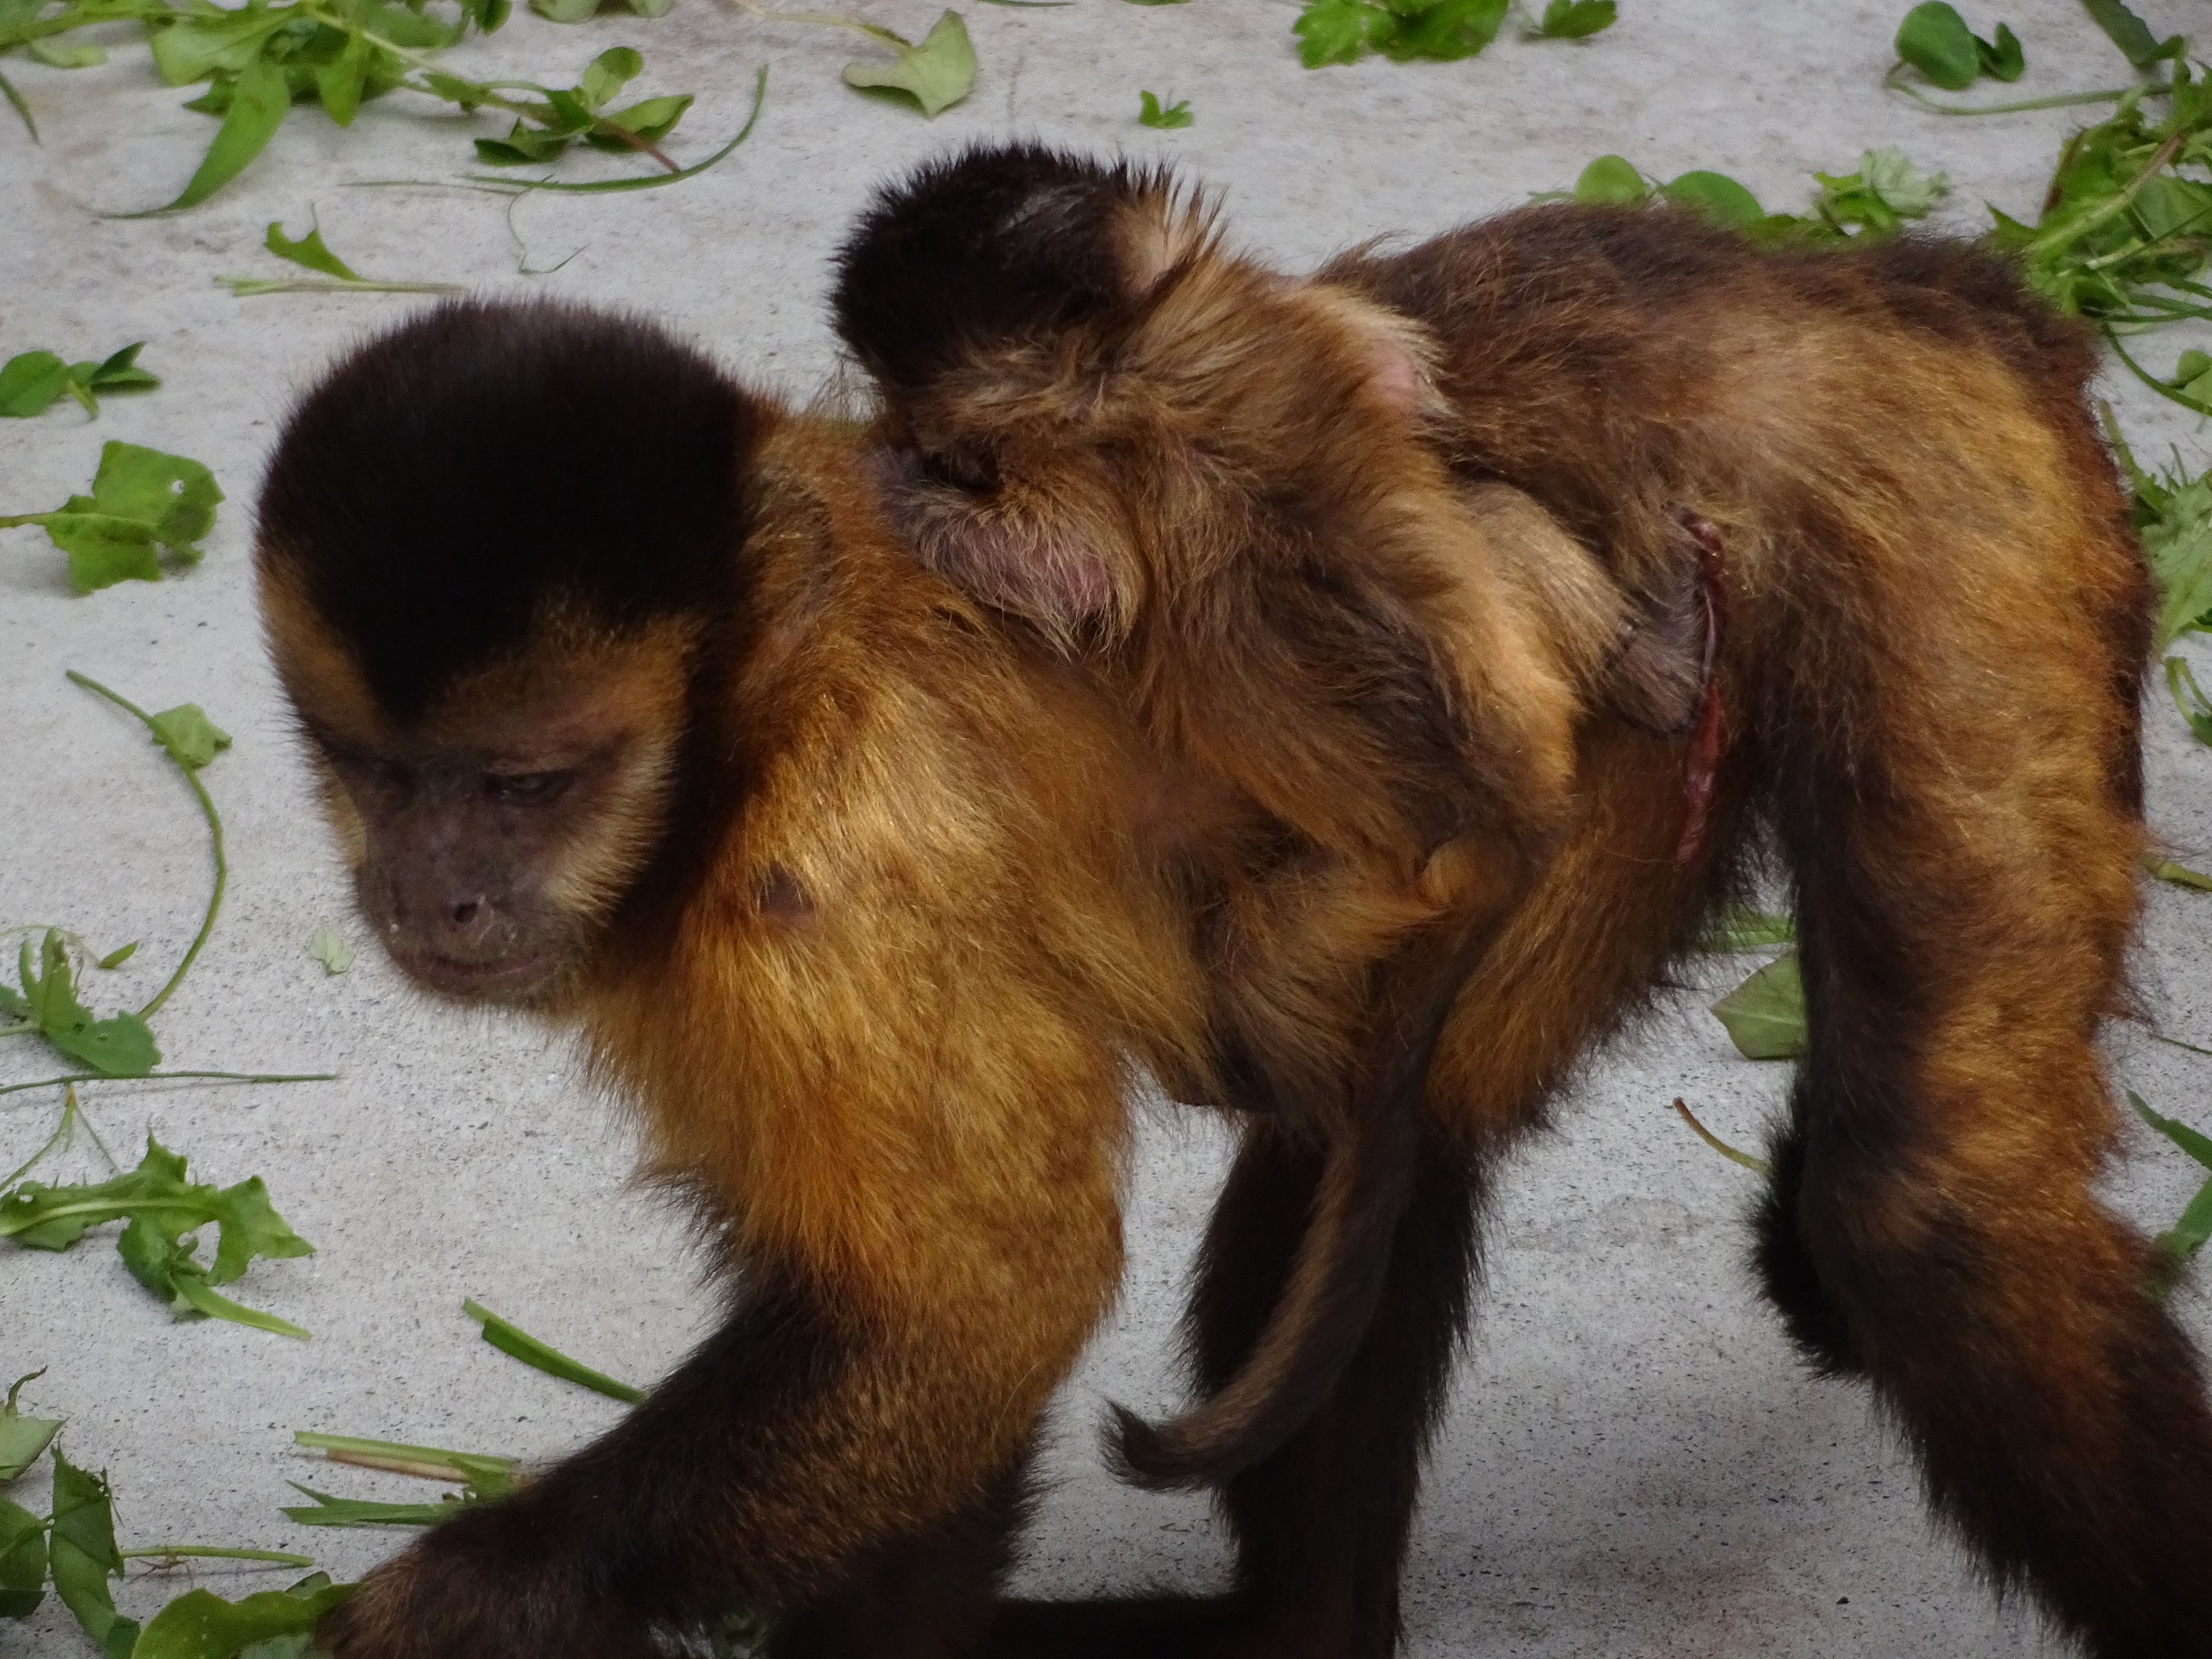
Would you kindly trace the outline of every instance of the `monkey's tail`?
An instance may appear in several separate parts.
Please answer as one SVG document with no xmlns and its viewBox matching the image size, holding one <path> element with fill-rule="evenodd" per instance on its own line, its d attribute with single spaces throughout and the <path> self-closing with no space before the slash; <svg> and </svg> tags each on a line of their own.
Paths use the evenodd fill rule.
<svg viewBox="0 0 2212 1659">
<path fill-rule="evenodd" d="M 1469 927 L 1443 924 L 1398 952 L 1376 976 L 1374 1012 L 1349 1111 L 1326 1158 L 1308 1223 L 1286 1285 L 1261 1334 L 1240 1369 L 1214 1393 L 1178 1417 L 1155 1425 L 1119 1404 L 1110 1404 L 1105 1456 L 1121 1478 L 1150 1490 L 1220 1485 L 1275 1452 L 1302 1428 L 1336 1386 L 1364 1338 L 1380 1300 L 1401 1220 L 1411 1193 L 1425 1087 L 1434 1050 L 1462 986 L 1499 930 L 1495 921 Z"/>
</svg>

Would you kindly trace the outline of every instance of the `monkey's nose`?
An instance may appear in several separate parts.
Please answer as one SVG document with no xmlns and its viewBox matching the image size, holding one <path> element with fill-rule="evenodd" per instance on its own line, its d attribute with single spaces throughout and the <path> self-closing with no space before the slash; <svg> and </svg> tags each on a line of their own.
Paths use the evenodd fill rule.
<svg viewBox="0 0 2212 1659">
<path fill-rule="evenodd" d="M 481 904 L 481 900 L 470 900 L 455 904 L 450 908 L 450 918 L 455 925 L 464 926 L 471 923 L 478 914 Z"/>
</svg>

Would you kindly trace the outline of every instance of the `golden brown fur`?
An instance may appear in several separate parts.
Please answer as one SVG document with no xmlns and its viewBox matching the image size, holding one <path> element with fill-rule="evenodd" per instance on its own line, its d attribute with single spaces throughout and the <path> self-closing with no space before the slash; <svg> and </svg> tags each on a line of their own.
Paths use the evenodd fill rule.
<svg viewBox="0 0 2212 1659">
<path fill-rule="evenodd" d="M 2187 1342 L 2141 1291 L 2152 1255 L 2093 1195 L 2113 1118 L 2092 1044 L 2117 996 L 2141 839 L 2133 726 L 2146 582 L 2080 398 L 2087 348 L 1979 256 L 1937 245 L 1769 257 L 1674 215 L 1543 210 L 1293 282 L 1224 252 L 1213 226 L 1160 181 L 1019 150 L 960 157 L 886 200 L 846 256 L 839 321 L 886 395 L 872 427 L 778 413 L 650 330 L 584 313 L 451 307 L 358 354 L 295 417 L 265 495 L 261 565 L 271 638 L 384 936 L 430 983 L 575 1017 L 604 1075 L 638 1107 L 658 1173 L 698 1194 L 748 1268 L 729 1322 L 611 1435 L 380 1568 L 321 1634 L 339 1659 L 634 1659 L 739 1606 L 766 1612 L 791 1655 L 1386 1655 L 1420 1457 L 1467 1308 L 1486 1167 L 1596 1039 L 1627 1017 L 1765 840 L 1798 905 L 1812 1036 L 1762 1228 L 1767 1286 L 1816 1363 L 1867 1375 L 1911 1437 L 1941 1514 L 2100 1658 L 2207 1651 L 2212 1583 L 2186 1542 L 2212 1523 L 2212 1429 Z M 1203 1403 L 1167 1472 L 1213 1471 L 1242 1547 L 1231 1598 L 994 1609 L 1037 1416 L 1116 1293 L 1128 1084 L 1137 1066 L 1239 1113 L 1245 1144 L 1204 1250 L 1190 1339 Z M 653 472 L 661 439 L 564 458 L 558 429 L 511 436 L 569 486 L 590 466 L 698 487 L 696 534 L 630 532 L 646 567 L 478 525 L 452 545 L 526 596 L 476 639 L 410 634 L 304 483 L 351 467 L 389 398 L 464 431 L 614 361 L 654 409 L 680 391 L 725 457 Z M 1692 706 L 1717 694 L 1727 714 L 1706 852 L 1682 865 Z M 1728 621 L 1708 639 L 1691 519 L 1719 528 Z M 447 555 L 429 549 L 400 591 L 435 614 Z M 408 379 L 420 361 L 453 364 L 435 398 Z"/>
</svg>

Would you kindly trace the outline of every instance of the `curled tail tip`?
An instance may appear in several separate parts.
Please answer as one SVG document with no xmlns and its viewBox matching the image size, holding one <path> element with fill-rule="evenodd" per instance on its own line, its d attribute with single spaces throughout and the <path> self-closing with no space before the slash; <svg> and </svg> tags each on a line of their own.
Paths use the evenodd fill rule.
<svg viewBox="0 0 2212 1659">
<path fill-rule="evenodd" d="M 1190 1434 L 1188 1418 L 1177 1418 L 1157 1425 L 1118 1403 L 1109 1402 L 1109 1420 L 1101 1428 L 1105 1461 L 1117 1477 L 1141 1489 L 1159 1492 L 1195 1489 L 1224 1482 L 1244 1467 L 1244 1461 L 1206 1444 L 1204 1437 Z"/>
</svg>

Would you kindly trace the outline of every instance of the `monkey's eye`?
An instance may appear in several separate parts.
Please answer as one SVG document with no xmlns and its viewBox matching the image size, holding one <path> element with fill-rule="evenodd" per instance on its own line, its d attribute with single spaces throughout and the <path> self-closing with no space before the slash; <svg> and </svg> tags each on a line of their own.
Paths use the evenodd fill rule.
<svg viewBox="0 0 2212 1659">
<path fill-rule="evenodd" d="M 573 769 L 517 773 L 488 773 L 483 777 L 486 792 L 501 803 L 514 805 L 547 805 L 563 794 L 577 774 Z"/>
<path fill-rule="evenodd" d="M 374 756 L 334 744 L 326 744 L 323 750 L 331 765 L 344 784 L 358 795 L 366 792 L 380 797 L 404 796 L 411 788 L 415 779 L 408 768 L 398 763 Z"/>
</svg>

